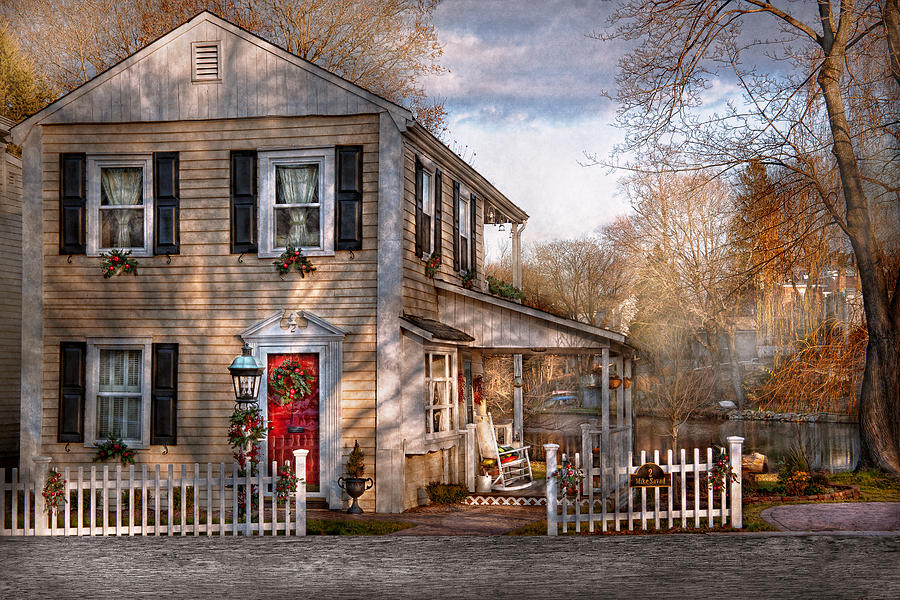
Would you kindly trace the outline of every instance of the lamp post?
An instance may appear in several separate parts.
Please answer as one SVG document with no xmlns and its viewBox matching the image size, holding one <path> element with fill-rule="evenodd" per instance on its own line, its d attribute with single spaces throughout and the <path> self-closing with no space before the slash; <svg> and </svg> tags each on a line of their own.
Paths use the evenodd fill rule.
<svg viewBox="0 0 900 600">
<path fill-rule="evenodd" d="M 259 387 L 263 370 L 263 366 L 258 359 L 252 356 L 252 348 L 246 344 L 242 349 L 242 353 L 234 359 L 228 369 L 232 376 L 236 402 L 239 407 L 257 402 Z"/>
</svg>

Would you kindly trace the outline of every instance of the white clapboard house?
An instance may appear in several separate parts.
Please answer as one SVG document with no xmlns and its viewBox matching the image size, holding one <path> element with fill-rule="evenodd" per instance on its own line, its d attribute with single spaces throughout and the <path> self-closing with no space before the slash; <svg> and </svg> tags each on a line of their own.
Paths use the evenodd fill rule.
<svg viewBox="0 0 900 600">
<path fill-rule="evenodd" d="M 358 439 L 376 486 L 361 498 L 365 508 L 397 513 L 415 504 L 419 490 L 430 481 L 464 481 L 476 459 L 464 450 L 472 377 L 486 354 L 541 351 L 597 353 L 628 375 L 631 355 L 622 335 L 550 315 L 489 294 L 483 281 L 483 226 L 505 222 L 512 228 L 518 284 L 520 233 L 528 215 L 413 119 L 410 112 L 205 11 L 15 126 L 11 137 L 23 150 L 22 323 L 20 464 L 26 471 L 33 456 L 50 456 L 56 466 L 90 465 L 98 441 L 115 432 L 137 451 L 137 465 L 232 461 L 225 434 L 235 399 L 228 366 L 246 342 L 269 372 L 292 357 L 316 373 L 311 395 L 287 410 L 273 403 L 265 374 L 258 399 L 273 429 L 261 450 L 264 463 L 286 458 L 294 448 L 308 448 L 308 494 L 335 509 L 347 504 L 337 483 L 353 445 Z M 317 269 L 302 279 L 295 271 L 280 278 L 272 262 L 289 246 L 301 247 Z M 100 254 L 113 249 L 127 249 L 138 263 L 138 274 L 103 278 Z M 433 279 L 426 274 L 427 259 L 438 252 L 443 260 Z"/>
</svg>

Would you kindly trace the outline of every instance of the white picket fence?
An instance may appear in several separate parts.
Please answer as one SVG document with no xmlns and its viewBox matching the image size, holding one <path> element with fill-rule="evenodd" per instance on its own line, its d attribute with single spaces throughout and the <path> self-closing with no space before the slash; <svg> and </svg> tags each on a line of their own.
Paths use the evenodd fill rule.
<svg viewBox="0 0 900 600">
<path fill-rule="evenodd" d="M 279 506 L 275 493 L 279 465 L 273 461 L 269 474 L 261 467 L 256 475 L 242 475 L 236 462 L 227 473 L 225 463 L 200 465 L 169 465 L 163 473 L 158 464 L 152 470 L 145 465 L 123 469 L 121 465 L 59 470 L 65 482 L 65 504 L 50 514 L 45 511 L 42 492 L 49 470 L 51 458 L 35 457 L 36 477 L 31 481 L 19 481 L 18 469 L 12 469 L 11 482 L 7 483 L 6 471 L 0 468 L 0 536 L 50 536 L 219 535 L 306 535 L 306 463 L 308 450 L 294 450 L 294 461 L 298 482 L 293 497 Z"/>
<path fill-rule="evenodd" d="M 606 451 L 606 436 L 601 430 L 583 427 L 583 453 L 576 455 L 576 467 L 583 469 L 584 481 L 573 499 L 560 494 L 557 477 L 548 475 L 546 491 L 547 511 L 547 534 L 552 536 L 573 531 L 579 534 L 586 525 L 588 532 L 594 532 L 598 523 L 602 532 L 651 528 L 661 530 L 679 526 L 685 528 L 711 528 L 718 525 L 740 529 L 742 525 L 741 461 L 743 437 L 729 437 L 729 461 L 736 480 L 724 481 L 718 499 L 708 484 L 707 473 L 714 467 L 713 448 L 707 448 L 702 463 L 700 449 L 693 449 L 693 461 L 689 461 L 686 450 L 680 450 L 680 460 L 674 462 L 672 450 L 667 451 L 665 464 L 660 463 L 660 451 L 652 453 L 653 462 L 661 466 L 664 472 L 672 474 L 673 485 L 666 488 L 630 488 L 628 477 L 649 459 L 646 451 L 641 451 L 638 464 L 630 450 L 619 453 L 618 443 L 614 444 L 611 452 Z M 557 465 L 558 444 L 545 444 L 547 465 Z M 692 488 L 691 499 L 687 495 Z"/>
</svg>

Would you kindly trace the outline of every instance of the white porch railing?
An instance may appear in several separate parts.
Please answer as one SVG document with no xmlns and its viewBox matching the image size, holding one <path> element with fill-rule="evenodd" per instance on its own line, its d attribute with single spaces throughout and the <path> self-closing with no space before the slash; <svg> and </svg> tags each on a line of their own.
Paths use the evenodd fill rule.
<svg viewBox="0 0 900 600">
<path fill-rule="evenodd" d="M 36 478 L 32 481 L 19 481 L 18 469 L 12 469 L 11 482 L 7 483 L 5 470 L 0 468 L 0 536 L 176 535 L 285 535 L 304 536 L 306 532 L 306 463 L 308 450 L 294 450 L 294 461 L 298 481 L 293 497 L 279 505 L 275 493 L 279 465 L 273 461 L 269 474 L 260 468 L 257 475 L 242 475 L 236 462 L 227 473 L 225 463 L 200 465 L 168 465 L 163 478 L 159 464 L 152 471 L 144 464 L 137 473 L 134 464 L 124 470 L 121 465 L 72 469 L 66 468 L 60 471 L 65 482 L 65 504 L 50 513 L 46 512 L 42 491 L 49 473 L 50 457 L 35 458 Z"/>
<path fill-rule="evenodd" d="M 553 536 L 571 531 L 581 532 L 584 525 L 592 533 L 599 522 L 601 531 L 629 529 L 667 529 L 677 525 L 684 528 L 697 528 L 729 525 L 736 529 L 742 528 L 741 460 L 743 437 L 728 437 L 731 470 L 736 477 L 734 481 L 724 481 L 718 498 L 702 474 L 711 472 L 714 463 L 712 447 L 706 449 L 705 463 L 700 461 L 700 449 L 694 449 L 692 462 L 687 461 L 687 452 L 682 448 L 679 461 L 675 463 L 672 451 L 667 451 L 665 464 L 660 464 L 660 451 L 653 451 L 653 462 L 660 465 L 664 472 L 672 474 L 672 485 L 666 488 L 630 488 L 628 477 L 647 461 L 647 453 L 641 450 L 639 463 L 635 464 L 633 454 L 629 449 L 622 458 L 614 450 L 611 462 L 602 445 L 595 447 L 596 439 L 584 437 L 589 459 L 584 466 L 580 465 L 580 456 L 576 455 L 576 467 L 584 469 L 584 481 L 574 498 L 560 497 L 557 477 L 552 475 L 550 465 L 557 465 L 558 444 L 545 444 L 548 472 L 546 492 L 547 508 L 547 534 Z M 582 436 L 593 436 L 601 432 L 585 428 Z M 689 488 L 694 492 L 688 497 Z M 705 501 L 701 489 L 706 492 Z M 652 499 L 648 505 L 648 493 Z"/>
</svg>

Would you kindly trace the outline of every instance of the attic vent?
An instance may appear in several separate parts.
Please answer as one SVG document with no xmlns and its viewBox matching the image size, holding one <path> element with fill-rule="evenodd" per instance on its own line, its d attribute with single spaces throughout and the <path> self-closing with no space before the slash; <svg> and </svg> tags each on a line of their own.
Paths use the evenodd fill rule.
<svg viewBox="0 0 900 600">
<path fill-rule="evenodd" d="M 221 71 L 220 54 L 221 42 L 217 41 L 211 41 L 207 42 L 192 42 L 192 81 L 199 82 L 213 82 L 221 80 Z"/>
</svg>

